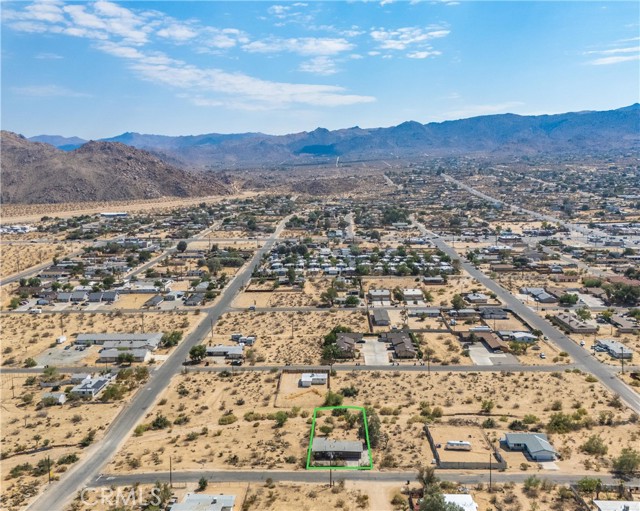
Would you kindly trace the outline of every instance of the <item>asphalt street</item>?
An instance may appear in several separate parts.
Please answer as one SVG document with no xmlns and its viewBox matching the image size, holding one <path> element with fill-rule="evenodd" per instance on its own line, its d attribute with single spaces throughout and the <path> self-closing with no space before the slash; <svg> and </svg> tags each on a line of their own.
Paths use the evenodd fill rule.
<svg viewBox="0 0 640 511">
<path fill-rule="evenodd" d="M 63 510 L 65 506 L 88 481 L 94 479 L 102 468 L 129 436 L 131 432 L 144 417 L 162 391 L 168 386 L 172 377 L 181 369 L 190 349 L 201 342 L 210 332 L 211 324 L 216 322 L 225 311 L 250 277 L 255 266 L 260 262 L 262 255 L 269 250 L 282 230 L 287 218 L 285 218 L 262 248 L 257 251 L 252 259 L 231 281 L 223 292 L 217 304 L 207 311 L 206 315 L 195 330 L 183 341 L 157 370 L 153 371 L 149 380 L 135 395 L 132 400 L 113 421 L 103 439 L 87 450 L 81 460 L 72 467 L 59 482 L 52 484 L 28 508 L 37 511 Z"/>
<path fill-rule="evenodd" d="M 495 293 L 505 306 L 509 308 L 527 322 L 531 328 L 539 330 L 562 350 L 568 353 L 577 367 L 595 376 L 612 392 L 619 395 L 635 413 L 640 413 L 640 396 L 617 377 L 615 369 L 601 363 L 592 356 L 588 350 L 580 346 L 531 309 L 494 281 L 467 261 L 435 234 L 427 230 L 425 226 L 415 221 L 420 231 L 425 235 L 432 235 L 435 246 L 452 258 L 460 260 L 462 268 L 486 288 Z"/>
<path fill-rule="evenodd" d="M 277 470 L 261 471 L 203 471 L 172 471 L 171 478 L 174 483 L 197 482 L 202 476 L 212 483 L 223 482 L 260 483 L 269 478 L 275 481 L 306 483 L 329 483 L 329 471 L 281 471 Z M 333 480 L 393 482 L 403 484 L 409 481 L 416 481 L 417 471 L 396 471 L 390 472 L 359 470 L 349 471 L 337 471 L 333 470 Z M 157 481 L 168 482 L 170 474 L 166 471 L 123 475 L 104 474 L 92 480 L 87 486 L 94 488 L 114 485 L 115 487 L 136 484 L 153 484 Z M 464 484 L 489 483 L 489 470 L 472 472 L 468 471 L 438 470 L 437 475 L 440 479 Z M 587 474 L 564 474 L 555 472 L 541 472 L 534 474 L 541 478 L 547 477 L 557 484 L 575 483 Z M 528 473 L 506 473 L 495 470 L 492 474 L 492 482 L 522 482 L 532 475 Z M 620 481 L 611 476 L 602 474 L 599 478 L 606 484 L 612 484 Z M 638 480 L 631 480 L 628 484 L 638 484 Z"/>
</svg>

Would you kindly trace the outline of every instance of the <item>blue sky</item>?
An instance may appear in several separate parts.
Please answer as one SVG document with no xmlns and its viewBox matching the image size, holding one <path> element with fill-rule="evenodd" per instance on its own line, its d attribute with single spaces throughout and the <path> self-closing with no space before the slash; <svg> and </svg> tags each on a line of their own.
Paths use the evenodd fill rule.
<svg viewBox="0 0 640 511">
<path fill-rule="evenodd" d="M 30 136 L 46 133 L 97 139 L 128 131 L 173 135 L 258 131 L 278 134 L 325 128 L 391 126 L 407 120 L 427 122 L 506 112 L 536 114 L 619 108 L 638 101 L 640 86 L 640 2 L 524 2 L 445 1 L 319 2 L 214 2 L 204 1 L 72 2 L 48 1 L 2 2 L 2 128 Z"/>
</svg>

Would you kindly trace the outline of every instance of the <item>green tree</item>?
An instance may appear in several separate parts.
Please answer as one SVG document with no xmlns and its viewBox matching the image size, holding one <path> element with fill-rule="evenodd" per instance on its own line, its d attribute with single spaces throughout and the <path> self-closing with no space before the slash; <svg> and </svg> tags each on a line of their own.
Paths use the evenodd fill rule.
<svg viewBox="0 0 640 511">
<path fill-rule="evenodd" d="M 189 355 L 192 361 L 198 363 L 204 359 L 207 355 L 206 346 L 201 344 L 202 345 L 197 345 L 192 347 L 189 352 Z"/>
<path fill-rule="evenodd" d="M 601 488 L 602 484 L 601 480 L 598 478 L 588 477 L 584 477 L 578 481 L 577 486 L 579 493 L 591 494 L 597 491 Z"/>
<path fill-rule="evenodd" d="M 203 491 L 207 488 L 208 484 L 208 480 L 203 476 L 204 477 L 201 477 L 198 483 L 198 489 L 199 491 Z"/>
<path fill-rule="evenodd" d="M 605 444 L 602 438 L 598 435 L 591 435 L 589 438 L 580 448 L 581 451 L 592 455 L 598 455 L 602 456 L 608 453 L 608 448 Z"/>
<path fill-rule="evenodd" d="M 151 424 L 151 428 L 155 430 L 165 429 L 171 425 L 171 423 L 167 417 L 159 413 L 158 413 L 154 419 Z"/>
<path fill-rule="evenodd" d="M 424 497 L 420 504 L 419 511 L 464 511 L 464 509 L 458 505 L 454 503 L 450 503 L 446 502 L 442 493 L 436 492 L 437 493 L 428 494 Z"/>
<path fill-rule="evenodd" d="M 366 408 L 367 426 L 370 444 L 371 448 L 376 448 L 381 444 L 383 437 L 381 429 L 381 423 L 377 413 L 373 408 Z M 360 415 L 360 421 L 359 434 L 360 438 L 365 438 L 364 423 L 363 417 Z"/>
<path fill-rule="evenodd" d="M 455 310 L 459 310 L 465 307 L 465 303 L 464 300 L 461 295 L 457 294 L 455 294 L 451 300 L 452 306 Z"/>
<path fill-rule="evenodd" d="M 325 398 L 324 406 L 338 406 L 342 405 L 343 400 L 343 396 L 341 394 L 333 392 L 329 390 Z"/>
<path fill-rule="evenodd" d="M 185 252 L 188 246 L 186 241 L 182 240 L 180 241 L 179 241 L 176 247 L 178 252 L 183 253 Z"/>
<path fill-rule="evenodd" d="M 320 295 L 320 299 L 322 303 L 332 307 L 337 296 L 337 291 L 335 288 L 331 287 L 324 292 Z"/>
<path fill-rule="evenodd" d="M 117 361 L 118 364 L 122 365 L 126 364 L 129 365 L 134 362 L 135 358 L 132 352 L 123 352 L 118 354 Z"/>
<path fill-rule="evenodd" d="M 623 448 L 620 455 L 613 460 L 613 471 L 625 477 L 634 476 L 640 470 L 640 453 L 632 448 Z"/>
<path fill-rule="evenodd" d="M 278 411 L 275 415 L 276 426 L 277 428 L 281 428 L 286 422 L 288 418 L 288 416 L 287 412 L 282 411 Z"/>
</svg>

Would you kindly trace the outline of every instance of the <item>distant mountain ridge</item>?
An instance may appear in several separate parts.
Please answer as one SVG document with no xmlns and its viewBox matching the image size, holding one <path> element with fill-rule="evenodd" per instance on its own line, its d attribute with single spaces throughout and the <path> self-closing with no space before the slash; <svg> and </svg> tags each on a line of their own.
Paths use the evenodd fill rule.
<svg viewBox="0 0 640 511">
<path fill-rule="evenodd" d="M 549 115 L 527 116 L 512 114 L 498 114 L 444 122 L 423 124 L 410 120 L 393 127 L 364 129 L 356 127 L 331 131 L 320 127 L 312 131 L 278 136 L 255 133 L 231 134 L 209 134 L 177 137 L 127 133 L 103 140 L 121 143 L 153 152 L 173 163 L 200 168 L 229 168 L 304 163 L 334 159 L 339 156 L 344 160 L 379 159 L 394 157 L 414 158 L 422 156 L 499 155 L 522 155 L 580 153 L 589 154 L 612 151 L 637 151 L 640 146 L 640 103 L 626 107 L 607 111 L 588 111 Z M 51 143 L 56 146 L 56 137 L 50 136 Z M 38 141 L 47 141 L 41 135 Z M 63 139 L 65 146 L 70 139 Z"/>
<path fill-rule="evenodd" d="M 165 197 L 182 197 L 229 194 L 230 187 L 221 181 L 218 174 L 207 174 L 187 171 L 169 164 L 149 152 L 119 143 L 89 141 L 76 150 L 65 152 L 46 143 L 30 141 L 14 133 L 2 131 L 0 137 L 2 176 L 1 203 L 47 203 L 147 199 Z"/>
</svg>

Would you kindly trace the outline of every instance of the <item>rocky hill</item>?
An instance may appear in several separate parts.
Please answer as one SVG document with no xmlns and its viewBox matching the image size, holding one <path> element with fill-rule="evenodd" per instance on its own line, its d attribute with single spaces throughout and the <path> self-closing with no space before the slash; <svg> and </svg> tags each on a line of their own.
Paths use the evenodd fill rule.
<svg viewBox="0 0 640 511">
<path fill-rule="evenodd" d="M 589 155 L 613 152 L 639 151 L 640 145 L 640 105 L 636 104 L 615 110 L 596 112 L 591 111 L 537 116 L 524 116 L 511 114 L 491 115 L 459 120 L 425 124 L 409 121 L 393 127 L 365 129 L 357 127 L 332 131 L 320 128 L 313 131 L 280 136 L 251 133 L 232 135 L 212 134 L 176 137 L 127 133 L 106 140 L 122 143 L 154 152 L 167 161 L 179 165 L 214 169 L 260 167 L 267 168 L 282 164 L 320 163 L 334 161 L 338 157 L 343 161 L 384 159 L 389 158 L 421 158 L 425 156 L 488 156 L 557 155 L 568 154 Z"/>
<path fill-rule="evenodd" d="M 33 142 L 12 132 L 2 131 L 0 135 L 2 179 L 1 203 L 48 203 L 86 201 L 106 201 L 159 198 L 164 196 L 180 197 L 228 194 L 230 189 L 214 175 L 186 171 L 171 165 L 146 151 L 115 142 L 88 142 L 76 150 L 65 152 L 45 143 Z"/>
</svg>

